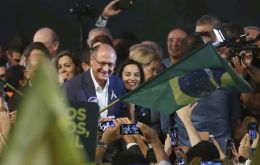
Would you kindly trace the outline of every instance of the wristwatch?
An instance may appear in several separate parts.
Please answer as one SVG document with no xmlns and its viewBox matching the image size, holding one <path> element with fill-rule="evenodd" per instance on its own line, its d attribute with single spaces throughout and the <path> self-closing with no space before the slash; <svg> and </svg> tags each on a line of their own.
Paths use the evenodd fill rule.
<svg viewBox="0 0 260 165">
<path fill-rule="evenodd" d="M 106 149 L 107 148 L 107 144 L 103 143 L 105 142 L 99 141 L 97 145 L 98 147 L 102 147 Z"/>
<path fill-rule="evenodd" d="M 238 159 L 239 163 L 245 163 L 247 159 L 245 157 L 241 156 L 239 156 Z"/>
</svg>

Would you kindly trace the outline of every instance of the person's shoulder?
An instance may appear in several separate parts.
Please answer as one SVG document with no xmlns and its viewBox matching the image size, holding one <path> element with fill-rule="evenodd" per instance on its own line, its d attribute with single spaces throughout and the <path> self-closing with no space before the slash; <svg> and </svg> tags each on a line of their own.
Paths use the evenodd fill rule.
<svg viewBox="0 0 260 165">
<path fill-rule="evenodd" d="M 167 67 L 171 66 L 171 63 L 169 58 L 164 58 L 163 61 L 164 66 Z"/>
<path fill-rule="evenodd" d="M 121 84 L 123 84 L 123 80 L 117 75 L 111 75 L 109 78 L 110 83 Z"/>
<path fill-rule="evenodd" d="M 123 80 L 119 79 L 121 78 L 116 75 L 113 75 L 109 77 L 109 85 L 111 88 L 122 92 L 125 93 L 125 88 Z"/>
<path fill-rule="evenodd" d="M 88 79 L 92 77 L 89 77 L 87 72 L 82 72 L 84 73 L 80 73 L 72 78 L 70 80 L 66 81 L 65 86 L 78 86 L 83 83 L 84 78 L 85 79 Z"/>
<path fill-rule="evenodd" d="M 118 80 L 122 81 L 118 75 L 114 74 L 110 76 L 109 79 Z"/>
</svg>

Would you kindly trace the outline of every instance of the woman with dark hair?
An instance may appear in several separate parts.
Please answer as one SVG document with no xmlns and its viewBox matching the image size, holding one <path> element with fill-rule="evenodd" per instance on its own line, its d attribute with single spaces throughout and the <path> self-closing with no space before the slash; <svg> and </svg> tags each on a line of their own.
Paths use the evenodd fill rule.
<svg viewBox="0 0 260 165">
<path fill-rule="evenodd" d="M 118 72 L 118 76 L 124 81 L 125 85 L 127 91 L 131 91 L 135 89 L 137 87 L 144 82 L 144 73 L 141 64 L 131 59 L 128 59 L 122 63 L 119 68 Z"/>
<path fill-rule="evenodd" d="M 63 84 L 66 81 L 70 79 L 76 75 L 76 74 L 80 72 L 80 59 L 78 58 L 69 51 L 67 50 L 62 50 L 58 55 L 56 61 L 56 67 L 58 71 L 58 78 L 59 84 Z"/>
<path fill-rule="evenodd" d="M 132 91 L 138 87 L 138 86 L 144 82 L 144 73 L 141 64 L 131 59 L 128 59 L 122 63 L 119 68 L 118 72 L 118 76 L 124 81 L 125 87 L 128 92 Z M 130 109 L 130 118 L 132 122 L 136 122 L 139 121 L 147 124 L 150 125 L 150 110 L 146 108 L 141 107 L 131 104 L 129 105 Z"/>
</svg>

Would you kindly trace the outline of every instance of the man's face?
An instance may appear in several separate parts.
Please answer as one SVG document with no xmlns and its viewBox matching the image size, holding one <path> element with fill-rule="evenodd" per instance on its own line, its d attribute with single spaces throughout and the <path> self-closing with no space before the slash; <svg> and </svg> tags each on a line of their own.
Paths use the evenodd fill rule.
<svg viewBox="0 0 260 165">
<path fill-rule="evenodd" d="M 18 52 L 13 52 L 10 54 L 10 58 L 11 66 L 13 66 L 19 64 L 20 60 L 21 60 L 22 54 Z"/>
<path fill-rule="evenodd" d="M 101 44 L 98 49 L 97 52 L 91 55 L 91 60 L 90 60 L 93 73 L 94 77 L 99 84 L 102 83 L 106 82 L 109 77 L 113 72 L 115 66 L 116 60 L 116 54 L 112 47 L 106 44 Z"/>
<path fill-rule="evenodd" d="M 5 80 L 6 72 L 6 67 L 5 66 L 1 66 L 0 69 L 0 78 L 1 80 Z"/>
<path fill-rule="evenodd" d="M 172 31 L 171 31 L 168 36 L 167 44 L 168 50 L 169 55 L 173 57 L 174 58 L 179 58 L 181 55 L 181 43 L 183 39 L 187 36 L 187 33 L 179 29 L 177 29 Z"/>
<path fill-rule="evenodd" d="M 36 33 L 33 39 L 33 42 L 40 42 L 44 44 L 48 49 L 50 53 L 53 57 L 56 56 L 57 51 L 58 47 L 58 41 L 54 41 L 52 34 L 48 31 L 43 31 Z"/>
</svg>

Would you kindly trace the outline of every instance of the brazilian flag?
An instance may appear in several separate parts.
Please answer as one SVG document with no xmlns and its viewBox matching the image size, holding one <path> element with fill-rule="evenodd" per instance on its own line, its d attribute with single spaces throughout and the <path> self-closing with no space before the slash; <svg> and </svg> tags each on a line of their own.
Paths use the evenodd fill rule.
<svg viewBox="0 0 260 165">
<path fill-rule="evenodd" d="M 152 79 L 126 95 L 119 100 L 131 103 L 169 114 L 186 105 L 203 98 L 206 97 L 214 92 L 218 89 L 229 90 L 233 91 L 246 92 L 251 90 L 250 86 L 243 78 L 236 74 L 232 67 L 220 57 L 213 46 L 209 43 L 199 49 L 184 57 L 182 60 L 168 68 Z"/>
</svg>

